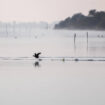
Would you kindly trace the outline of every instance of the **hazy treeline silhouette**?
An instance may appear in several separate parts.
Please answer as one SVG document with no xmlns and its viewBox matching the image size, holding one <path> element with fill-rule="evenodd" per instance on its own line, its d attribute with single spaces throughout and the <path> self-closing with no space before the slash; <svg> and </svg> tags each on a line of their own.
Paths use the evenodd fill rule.
<svg viewBox="0 0 105 105">
<path fill-rule="evenodd" d="M 87 16 L 86 16 L 81 13 L 74 14 L 71 18 L 69 17 L 62 21 L 61 21 L 57 24 L 56 24 L 54 28 L 57 29 L 91 29 L 89 30 L 96 29 L 94 30 L 99 29 L 97 30 L 101 29 L 99 30 L 105 30 L 105 12 L 103 11 L 97 11 L 94 9 L 92 10 L 90 10 Z"/>
</svg>

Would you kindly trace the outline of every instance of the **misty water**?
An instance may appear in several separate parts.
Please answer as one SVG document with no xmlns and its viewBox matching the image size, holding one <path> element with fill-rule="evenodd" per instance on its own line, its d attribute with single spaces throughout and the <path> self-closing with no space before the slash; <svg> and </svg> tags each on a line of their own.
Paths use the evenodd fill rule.
<svg viewBox="0 0 105 105">
<path fill-rule="evenodd" d="M 66 30 L 36 29 L 30 30 L 21 30 L 23 31 L 15 30 L 14 32 L 10 31 L 6 31 L 0 32 L 0 105 L 105 105 L 105 98 L 104 100 L 105 94 L 105 31 L 80 31 L 73 30 L 73 31 Z M 71 57 L 75 58 L 78 57 L 87 59 L 91 57 L 92 61 L 85 60 L 81 61 L 70 60 Z M 32 55 L 36 52 L 41 52 L 40 60 L 36 60 Z M 74 37 L 75 33 L 76 35 L 75 40 Z M 88 39 L 87 36 L 87 32 L 88 32 Z"/>
</svg>

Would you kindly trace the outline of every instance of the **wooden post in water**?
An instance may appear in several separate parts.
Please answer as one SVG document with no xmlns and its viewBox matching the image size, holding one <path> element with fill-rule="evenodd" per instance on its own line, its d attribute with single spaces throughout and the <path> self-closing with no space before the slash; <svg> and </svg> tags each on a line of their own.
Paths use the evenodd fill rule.
<svg viewBox="0 0 105 105">
<path fill-rule="evenodd" d="M 76 50 L 76 32 L 74 35 L 74 50 Z"/>
<path fill-rule="evenodd" d="M 87 52 L 88 50 L 88 31 L 87 33 Z"/>
</svg>

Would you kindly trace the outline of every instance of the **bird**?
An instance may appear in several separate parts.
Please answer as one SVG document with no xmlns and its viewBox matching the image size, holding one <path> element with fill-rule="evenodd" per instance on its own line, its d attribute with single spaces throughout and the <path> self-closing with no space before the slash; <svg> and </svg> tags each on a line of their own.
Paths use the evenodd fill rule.
<svg viewBox="0 0 105 105">
<path fill-rule="evenodd" d="M 34 53 L 34 55 L 33 56 L 38 59 L 40 54 L 42 53 L 40 52 L 38 53 Z"/>
</svg>

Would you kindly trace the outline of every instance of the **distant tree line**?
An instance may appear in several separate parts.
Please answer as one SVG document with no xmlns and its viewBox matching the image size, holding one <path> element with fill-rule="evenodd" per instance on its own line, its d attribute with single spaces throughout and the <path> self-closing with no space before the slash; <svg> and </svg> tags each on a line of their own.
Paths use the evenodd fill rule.
<svg viewBox="0 0 105 105">
<path fill-rule="evenodd" d="M 71 18 L 69 17 L 62 21 L 60 21 L 57 25 L 56 23 L 54 28 L 57 29 L 88 29 L 93 30 L 91 29 L 100 30 L 105 30 L 105 12 L 103 11 L 97 11 L 94 9 L 95 10 L 90 10 L 87 16 L 86 16 L 81 13 L 74 14 Z"/>
</svg>

